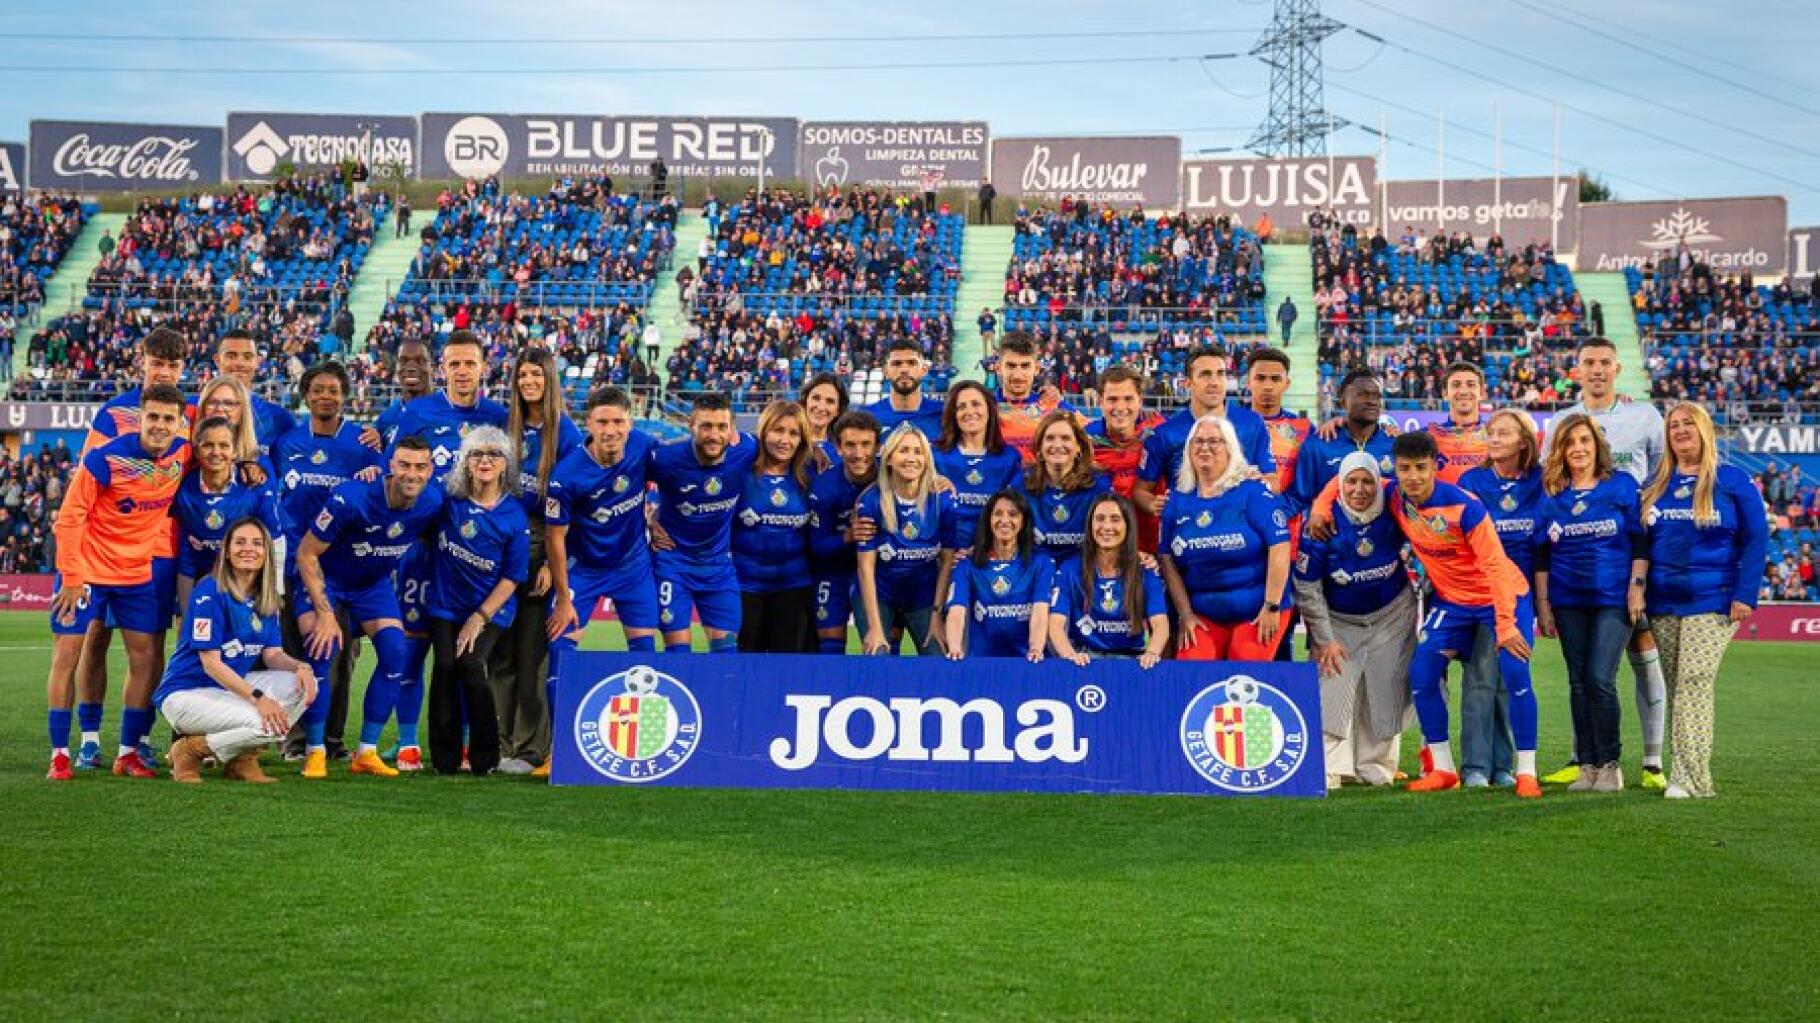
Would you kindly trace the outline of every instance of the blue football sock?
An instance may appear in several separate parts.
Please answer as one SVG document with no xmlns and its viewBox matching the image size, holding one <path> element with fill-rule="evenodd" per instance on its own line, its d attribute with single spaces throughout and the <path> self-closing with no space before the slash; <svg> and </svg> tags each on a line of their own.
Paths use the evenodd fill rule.
<svg viewBox="0 0 1820 1023">
<path fill-rule="evenodd" d="M 48 732 L 52 751 L 67 750 L 72 727 L 72 710 L 65 708 L 51 708 L 48 712 Z"/>
<path fill-rule="evenodd" d="M 337 652 L 331 652 L 329 657 L 318 659 L 310 659 L 309 663 L 318 681 L 316 697 L 304 710 L 301 716 L 306 747 L 321 747 L 325 746 L 326 724 L 331 702 L 331 670 Z"/>
<path fill-rule="evenodd" d="M 626 642 L 627 652 L 652 653 L 656 652 L 656 638 L 653 634 L 639 637 L 627 637 Z"/>
<path fill-rule="evenodd" d="M 139 708 L 127 707 L 122 710 L 120 733 L 120 745 L 123 750 L 136 750 L 138 746 L 150 729 L 152 722 L 152 713 L 149 708 Z"/>
<path fill-rule="evenodd" d="M 428 638 L 407 636 L 407 658 L 396 707 L 396 717 L 399 746 L 419 746 L 419 724 L 423 710 L 424 678 L 425 665 L 431 646 Z"/>
<path fill-rule="evenodd" d="M 76 707 L 78 726 L 83 733 L 99 733 L 102 727 L 104 706 L 99 703 L 87 703 L 79 702 Z"/>
<path fill-rule="evenodd" d="M 399 699 L 404 671 L 408 665 L 409 643 L 402 630 L 396 627 L 387 627 L 372 635 L 377 661 L 364 697 L 360 741 L 362 745 L 375 746 Z"/>
</svg>

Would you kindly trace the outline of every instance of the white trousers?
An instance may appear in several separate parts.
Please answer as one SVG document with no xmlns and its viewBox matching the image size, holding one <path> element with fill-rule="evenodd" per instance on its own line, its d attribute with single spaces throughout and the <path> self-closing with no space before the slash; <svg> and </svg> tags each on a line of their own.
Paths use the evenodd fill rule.
<svg viewBox="0 0 1820 1023">
<path fill-rule="evenodd" d="M 174 733 L 184 736 L 201 735 L 217 759 L 226 762 L 284 737 L 267 733 L 252 703 L 217 686 L 175 692 L 164 701 L 162 712 Z M 246 676 L 247 681 L 280 704 L 289 720 L 295 723 L 306 706 L 302 689 L 292 672 L 255 671 Z"/>
</svg>

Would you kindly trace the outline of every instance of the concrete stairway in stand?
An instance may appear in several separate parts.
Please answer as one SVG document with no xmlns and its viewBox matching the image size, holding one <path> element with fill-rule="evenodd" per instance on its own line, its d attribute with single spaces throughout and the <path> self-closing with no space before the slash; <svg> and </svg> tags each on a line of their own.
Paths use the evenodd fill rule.
<svg viewBox="0 0 1820 1023">
<path fill-rule="evenodd" d="M 662 377 L 667 377 L 664 367 L 671 353 L 680 343 L 688 318 L 676 276 L 684 267 L 699 271 L 697 264 L 697 251 L 708 230 L 707 220 L 700 213 L 680 213 L 675 231 L 675 243 L 672 270 L 661 275 L 647 307 L 647 313 L 659 326 L 662 336 L 657 364 L 650 368 Z"/>
<path fill-rule="evenodd" d="M 984 374 L 979 365 L 985 353 L 977 321 L 982 308 L 1000 310 L 1003 304 L 1005 275 L 1011 260 L 1014 246 L 1014 228 L 1006 225 L 970 225 L 965 228 L 962 255 L 962 273 L 953 316 L 955 332 L 953 363 L 958 379 L 982 379 Z M 1002 331 L 1003 317 L 997 313 Z"/>
<path fill-rule="evenodd" d="M 1606 336 L 1618 347 L 1621 370 L 1618 384 L 1619 392 L 1635 400 L 1647 400 L 1650 395 L 1648 375 L 1627 283 L 1622 273 L 1588 273 L 1575 273 L 1575 282 L 1590 313 L 1592 303 L 1597 301 L 1603 314 Z"/>
<path fill-rule="evenodd" d="M 1320 378 L 1318 364 L 1318 322 L 1313 290 L 1311 260 L 1307 246 L 1295 243 L 1267 243 L 1264 247 L 1267 316 L 1270 344 L 1284 348 L 1292 361 L 1291 388 L 1285 398 L 1285 408 L 1319 418 L 1321 413 L 1317 407 Z M 1286 296 L 1292 298 L 1298 313 L 1288 345 L 1282 345 L 1277 310 Z"/>
<path fill-rule="evenodd" d="M 14 356 L 14 373 L 23 373 L 27 365 L 30 337 L 55 319 L 71 311 L 87 292 L 89 278 L 101 259 L 99 245 L 104 233 L 111 233 L 117 240 L 128 215 L 117 213 L 100 213 L 90 217 L 62 261 L 44 284 L 45 299 L 30 316 L 19 323 L 16 333 Z"/>
<path fill-rule="evenodd" d="M 381 227 L 349 294 L 349 307 L 355 322 L 353 350 L 365 350 L 367 334 L 382 317 L 388 303 L 410 273 L 412 264 L 420 248 L 420 239 L 417 231 L 409 231 L 402 237 L 393 237 L 394 224 L 389 219 Z"/>
</svg>

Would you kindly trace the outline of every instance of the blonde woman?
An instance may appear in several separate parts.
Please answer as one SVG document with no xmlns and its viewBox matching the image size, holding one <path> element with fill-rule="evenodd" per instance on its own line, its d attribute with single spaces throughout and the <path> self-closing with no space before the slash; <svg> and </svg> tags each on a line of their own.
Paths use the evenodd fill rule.
<svg viewBox="0 0 1820 1023">
<path fill-rule="evenodd" d="M 928 439 L 915 427 L 902 423 L 885 439 L 877 483 L 858 498 L 854 517 L 876 523 L 875 533 L 857 546 L 857 573 L 865 625 L 863 648 L 866 654 L 898 653 L 905 630 L 921 654 L 939 653 L 930 627 L 941 596 L 946 590 L 957 540 L 953 535 L 954 508 L 951 494 L 935 492 L 937 476 Z"/>
<path fill-rule="evenodd" d="M 1765 506 L 1750 477 L 1737 467 L 1718 464 L 1713 423 L 1702 407 L 1687 402 L 1674 408 L 1665 419 L 1667 454 L 1642 496 L 1643 516 L 1648 536 L 1649 566 L 1645 602 L 1659 646 L 1668 689 L 1672 753 L 1665 796 L 1678 799 L 1714 795 L 1710 767 L 1714 714 L 1714 686 L 1722 658 L 1736 627 L 1756 608 L 1758 583 L 1765 570 L 1768 535 Z"/>
<path fill-rule="evenodd" d="M 250 414 L 251 396 L 246 386 L 238 378 L 222 373 L 205 384 L 198 398 L 196 416 L 191 439 L 192 444 L 196 443 L 195 431 L 199 431 L 201 423 L 218 418 L 226 420 L 231 430 L 233 460 L 240 465 L 260 462 L 260 439 L 257 435 L 254 416 Z"/>
<path fill-rule="evenodd" d="M 200 783 L 202 762 L 211 756 L 223 764 L 226 778 L 256 783 L 273 781 L 258 768 L 258 750 L 288 733 L 290 725 L 315 698 L 317 681 L 309 665 L 282 650 L 276 561 L 271 534 L 259 520 L 246 517 L 229 528 L 211 575 L 195 585 L 185 612 L 179 644 L 152 699 L 178 737 L 169 751 L 172 777 L 179 782 Z"/>
<path fill-rule="evenodd" d="M 1206 415 L 1191 426 L 1171 494 L 1162 512 L 1158 553 L 1167 590 L 1178 617 L 1178 655 L 1180 659 L 1272 661 L 1287 613 L 1281 607 L 1290 573 L 1290 541 L 1286 513 L 1278 497 L 1253 475 L 1230 421 L 1220 415 Z"/>
</svg>

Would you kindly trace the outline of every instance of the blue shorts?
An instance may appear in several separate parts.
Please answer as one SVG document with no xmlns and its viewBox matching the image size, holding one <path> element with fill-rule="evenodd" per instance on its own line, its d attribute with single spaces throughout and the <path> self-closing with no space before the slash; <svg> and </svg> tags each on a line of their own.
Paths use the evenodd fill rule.
<svg viewBox="0 0 1820 1023">
<path fill-rule="evenodd" d="M 578 628 L 585 628 L 600 600 L 609 598 L 623 628 L 657 630 L 661 616 L 657 585 L 653 578 L 648 558 L 636 558 L 612 569 L 602 570 L 578 564 L 572 566 L 569 575 L 570 593 L 579 621 Z"/>
<path fill-rule="evenodd" d="M 66 624 L 53 614 L 50 620 L 52 634 L 58 636 L 72 636 L 85 635 L 94 618 L 94 600 L 92 588 L 85 585 L 81 599 L 70 622 Z M 62 573 L 56 573 L 53 592 L 60 592 L 63 587 Z"/>
<path fill-rule="evenodd" d="M 660 552 L 653 555 L 653 572 L 656 579 L 660 626 L 666 632 L 680 632 L 689 629 L 692 613 L 699 618 L 703 627 L 733 633 L 740 631 L 742 619 L 741 595 L 736 573 L 730 558 L 719 563 L 704 565 Z"/>
<path fill-rule="evenodd" d="M 1418 651 L 1437 653 L 1450 651 L 1457 657 L 1469 660 L 1476 641 L 1478 631 L 1482 626 L 1495 632 L 1496 622 L 1495 609 L 1489 606 L 1468 607 L 1435 598 L 1431 602 L 1420 625 Z M 1533 645 L 1535 619 L 1532 594 L 1525 594 L 1517 599 L 1515 610 L 1516 623 L 1525 640 Z"/>
<path fill-rule="evenodd" d="M 155 577 L 151 580 L 136 584 L 120 586 L 90 583 L 87 617 L 91 622 L 98 616 L 111 628 L 155 635 L 168 629 L 171 621 L 170 609 L 175 603 L 174 594 L 166 599 L 161 592 L 163 582 Z M 85 632 L 88 624 L 80 612 L 77 617 Z M 169 578 L 173 585 L 175 577 L 173 571 Z"/>
<path fill-rule="evenodd" d="M 843 575 L 813 576 L 815 611 L 815 626 L 817 630 L 838 628 L 845 629 L 851 617 L 856 589 L 856 575 Z"/>
<path fill-rule="evenodd" d="M 369 622 L 385 619 L 401 620 L 401 613 L 397 593 L 390 578 L 385 578 L 359 590 L 345 590 L 325 582 L 325 592 L 333 607 L 346 610 L 349 620 L 357 627 Z M 300 605 L 308 602 L 308 596 L 301 596 Z"/>
<path fill-rule="evenodd" d="M 426 553 L 426 548 L 420 543 L 402 560 L 395 573 L 396 591 L 401 620 L 406 635 L 427 636 L 429 615 L 428 609 L 433 570 L 431 556 Z"/>
<path fill-rule="evenodd" d="M 159 623 L 150 628 L 141 628 L 149 619 L 137 610 L 133 612 L 135 624 L 119 620 L 115 603 L 103 602 L 99 604 L 100 619 L 106 627 L 153 633 L 165 632 L 182 610 L 177 605 L 176 595 L 178 578 L 178 566 L 176 558 L 154 557 L 151 563 L 151 599 L 153 606 L 150 615 Z M 130 598 L 134 605 L 141 598 Z M 91 604 L 93 593 L 95 587 L 91 586 Z"/>
</svg>

